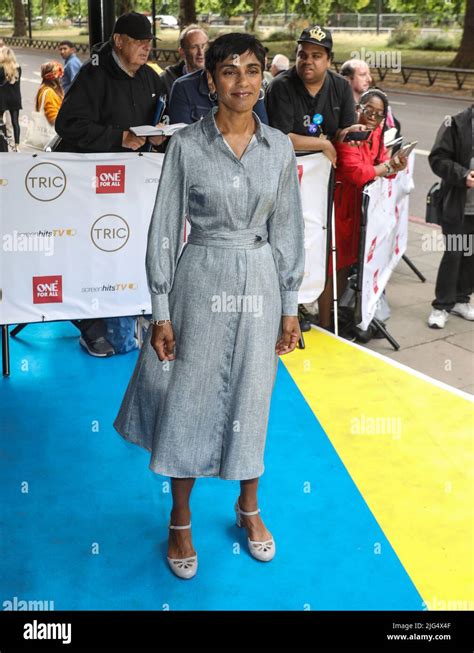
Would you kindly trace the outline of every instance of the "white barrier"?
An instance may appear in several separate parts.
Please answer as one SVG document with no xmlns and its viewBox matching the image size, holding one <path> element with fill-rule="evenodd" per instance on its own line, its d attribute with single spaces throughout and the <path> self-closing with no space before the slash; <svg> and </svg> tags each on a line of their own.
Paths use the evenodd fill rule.
<svg viewBox="0 0 474 653">
<path fill-rule="evenodd" d="M 375 314 L 377 301 L 384 290 L 393 271 L 406 250 L 408 234 L 409 200 L 409 194 L 413 187 L 413 174 L 415 155 L 413 151 L 409 156 L 407 168 L 403 171 L 398 173 L 395 179 L 379 178 L 374 182 L 365 187 L 364 192 L 368 197 L 367 220 L 367 228 L 364 252 L 361 301 L 361 322 L 357 325 L 362 329 L 367 329 Z"/>
<path fill-rule="evenodd" d="M 163 154 L 92 154 L 42 153 L 37 155 L 0 153 L 0 242 L 2 247 L 0 265 L 0 324 L 136 315 L 151 311 L 144 266 L 147 234 L 162 165 Z M 325 284 L 324 274 L 326 255 L 327 185 L 331 169 L 326 157 L 317 154 L 299 158 L 298 162 L 305 220 L 306 269 L 299 302 L 310 302 L 318 297 Z"/>
<path fill-rule="evenodd" d="M 327 157 L 321 153 L 307 155 L 297 157 L 303 212 L 305 224 L 305 271 L 303 281 L 299 293 L 299 303 L 310 303 L 315 301 L 323 291 L 326 281 L 326 265 L 328 241 L 328 226 L 330 221 L 328 189 L 331 173 L 331 163 Z"/>
</svg>

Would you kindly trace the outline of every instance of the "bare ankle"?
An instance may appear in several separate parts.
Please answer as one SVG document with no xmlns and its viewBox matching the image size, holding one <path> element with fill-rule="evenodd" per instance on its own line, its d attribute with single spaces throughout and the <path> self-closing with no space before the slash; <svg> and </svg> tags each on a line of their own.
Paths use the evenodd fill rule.
<svg viewBox="0 0 474 653">
<path fill-rule="evenodd" d="M 171 521 L 173 525 L 186 525 L 190 522 L 191 512 L 189 507 L 185 508 L 173 508 L 171 512 Z"/>
</svg>

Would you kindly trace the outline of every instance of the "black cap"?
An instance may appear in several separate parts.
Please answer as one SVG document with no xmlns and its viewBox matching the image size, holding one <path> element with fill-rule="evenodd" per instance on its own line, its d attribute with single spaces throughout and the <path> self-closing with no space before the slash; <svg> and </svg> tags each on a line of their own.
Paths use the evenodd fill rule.
<svg viewBox="0 0 474 653">
<path fill-rule="evenodd" d="M 145 15 L 135 12 L 130 12 L 119 16 L 116 21 L 112 33 L 124 34 L 138 40 L 153 39 L 153 34 L 150 21 Z"/>
<path fill-rule="evenodd" d="M 332 51 L 333 43 L 332 36 L 329 30 L 316 25 L 316 26 L 304 29 L 296 43 L 301 43 L 305 42 L 310 43 L 321 46 L 325 48 L 330 52 Z"/>
</svg>

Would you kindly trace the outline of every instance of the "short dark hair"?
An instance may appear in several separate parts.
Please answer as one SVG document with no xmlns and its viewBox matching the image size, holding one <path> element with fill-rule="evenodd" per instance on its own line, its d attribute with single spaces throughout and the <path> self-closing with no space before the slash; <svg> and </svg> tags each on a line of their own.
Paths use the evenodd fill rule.
<svg viewBox="0 0 474 653">
<path fill-rule="evenodd" d="M 250 52 L 254 54 L 258 60 L 263 73 L 265 69 L 265 59 L 266 53 L 263 45 L 257 38 L 250 34 L 244 33 L 229 33 L 221 36 L 214 40 L 211 44 L 205 55 L 205 67 L 210 73 L 214 80 L 217 64 L 223 61 L 232 55 L 240 55 L 246 52 Z"/>
<path fill-rule="evenodd" d="M 76 47 L 74 43 L 72 41 L 68 40 L 63 40 L 59 43 L 58 47 L 65 45 L 71 48 L 75 49 Z"/>
</svg>

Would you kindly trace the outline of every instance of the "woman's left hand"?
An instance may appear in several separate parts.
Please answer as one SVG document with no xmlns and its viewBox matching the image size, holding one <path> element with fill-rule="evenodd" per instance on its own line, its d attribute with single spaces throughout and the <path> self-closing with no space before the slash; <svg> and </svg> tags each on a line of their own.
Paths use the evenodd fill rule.
<svg viewBox="0 0 474 653">
<path fill-rule="evenodd" d="M 276 353 L 280 356 L 291 352 L 295 349 L 297 343 L 301 337 L 301 333 L 298 318 L 297 316 L 282 316 L 282 334 L 277 341 L 275 349 Z"/>
</svg>

